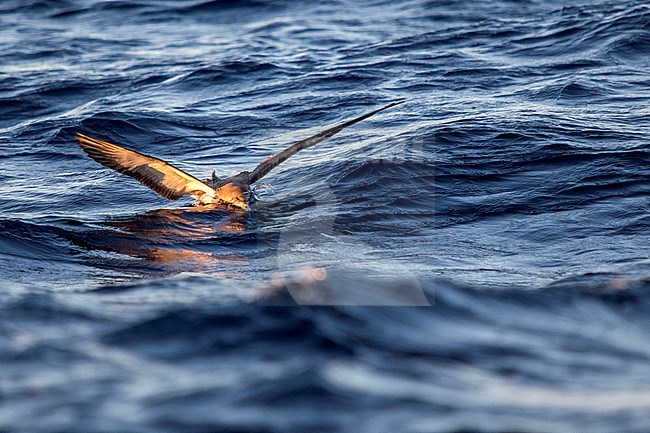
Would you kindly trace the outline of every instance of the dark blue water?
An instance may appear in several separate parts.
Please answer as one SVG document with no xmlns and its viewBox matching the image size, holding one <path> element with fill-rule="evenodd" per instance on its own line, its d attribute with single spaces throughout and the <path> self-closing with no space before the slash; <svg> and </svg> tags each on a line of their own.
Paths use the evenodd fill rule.
<svg viewBox="0 0 650 433">
<path fill-rule="evenodd" d="M 567 7 L 564 1 L 321 1 L 6 0 L 0 6 L 0 431 L 439 432 L 483 431 L 650 432 L 650 187 L 650 7 L 641 1 L 586 1 Z M 248 213 L 190 207 L 191 199 L 169 202 L 131 180 L 93 163 L 73 142 L 78 130 L 166 159 L 197 176 L 231 175 L 247 169 L 294 141 L 402 97 L 408 101 L 287 160 L 257 186 L 258 201 Z"/>
</svg>

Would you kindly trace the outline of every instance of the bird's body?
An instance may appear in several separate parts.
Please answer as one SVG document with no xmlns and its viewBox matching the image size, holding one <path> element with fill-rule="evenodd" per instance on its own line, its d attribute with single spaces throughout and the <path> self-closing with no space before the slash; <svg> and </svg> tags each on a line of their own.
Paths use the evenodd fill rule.
<svg viewBox="0 0 650 433">
<path fill-rule="evenodd" d="M 105 166 L 134 178 L 167 199 L 176 200 L 187 194 L 193 196 L 196 205 L 206 205 L 218 202 L 246 210 L 251 197 L 251 185 L 298 151 L 312 146 L 334 135 L 346 127 L 365 119 L 381 111 L 401 103 L 400 101 L 388 105 L 324 131 L 290 146 L 284 150 L 268 158 L 251 171 L 245 171 L 227 178 L 218 178 L 213 174 L 211 178 L 202 181 L 166 162 L 105 141 L 99 140 L 80 133 L 76 136 L 79 145 L 92 159 Z"/>
<path fill-rule="evenodd" d="M 245 209 L 246 205 L 249 201 L 251 196 L 251 184 L 249 181 L 249 173 L 245 171 L 237 175 L 222 179 L 214 178 L 206 179 L 205 183 L 215 189 L 215 198 L 223 202 L 237 206 Z M 200 204 L 210 204 L 214 199 L 212 201 L 206 202 L 199 200 Z"/>
</svg>

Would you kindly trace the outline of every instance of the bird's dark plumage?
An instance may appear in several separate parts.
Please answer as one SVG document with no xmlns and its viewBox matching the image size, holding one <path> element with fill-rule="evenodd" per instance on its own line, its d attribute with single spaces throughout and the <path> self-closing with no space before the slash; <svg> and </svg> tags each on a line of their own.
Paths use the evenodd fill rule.
<svg viewBox="0 0 650 433">
<path fill-rule="evenodd" d="M 249 180 L 251 184 L 260 179 L 274 168 L 299 151 L 313 146 L 336 134 L 345 128 L 368 118 L 381 111 L 403 103 L 405 101 L 399 101 L 392 103 L 354 119 L 350 120 L 305 139 L 297 142 L 280 152 L 268 158 L 257 166 L 249 175 Z"/>
<path fill-rule="evenodd" d="M 76 137 L 79 145 L 92 159 L 105 166 L 134 178 L 164 197 L 170 200 L 177 200 L 187 193 L 197 197 L 207 194 L 212 194 L 213 189 L 201 181 L 177 168 L 157 158 L 151 157 L 105 141 L 100 140 L 78 133 Z"/>
<path fill-rule="evenodd" d="M 188 193 L 201 204 L 208 204 L 214 201 L 220 201 L 242 208 L 247 208 L 246 202 L 250 189 L 250 185 L 259 180 L 280 164 L 299 151 L 313 146 L 334 135 L 349 126 L 368 118 L 381 111 L 402 103 L 404 101 L 398 101 L 336 126 L 297 142 L 260 163 L 252 172 L 244 172 L 226 179 L 221 180 L 216 184 L 210 185 L 160 159 L 142 154 L 111 143 L 93 138 L 81 133 L 76 135 L 79 146 L 94 160 L 107 167 L 132 177 L 167 199 L 176 200 Z"/>
</svg>

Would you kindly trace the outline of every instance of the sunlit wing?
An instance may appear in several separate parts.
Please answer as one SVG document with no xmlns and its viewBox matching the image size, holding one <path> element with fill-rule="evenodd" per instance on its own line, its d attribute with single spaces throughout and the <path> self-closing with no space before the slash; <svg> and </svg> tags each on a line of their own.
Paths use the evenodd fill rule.
<svg viewBox="0 0 650 433">
<path fill-rule="evenodd" d="M 256 167 L 249 175 L 249 181 L 251 184 L 260 179 L 280 164 L 299 151 L 313 146 L 334 135 L 345 128 L 374 115 L 379 112 L 404 102 L 405 101 L 399 101 L 387 105 L 381 108 L 321 132 L 308 138 L 295 143 L 284 150 L 270 157 Z"/>
<path fill-rule="evenodd" d="M 76 136 L 79 145 L 92 159 L 105 166 L 134 178 L 160 195 L 170 200 L 177 200 L 186 194 L 190 194 L 197 199 L 205 194 L 214 196 L 214 189 L 194 177 L 171 165 L 159 159 L 141 154 L 114 144 L 89 137 L 79 132 Z"/>
</svg>

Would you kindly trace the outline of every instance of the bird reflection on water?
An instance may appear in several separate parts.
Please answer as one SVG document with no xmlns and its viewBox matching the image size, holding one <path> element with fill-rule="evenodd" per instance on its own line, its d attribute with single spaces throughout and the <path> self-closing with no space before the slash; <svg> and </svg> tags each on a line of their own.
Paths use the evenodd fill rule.
<svg viewBox="0 0 650 433">
<path fill-rule="evenodd" d="M 239 212 L 227 211 L 225 206 L 215 205 L 191 207 L 178 209 L 159 209 L 105 223 L 118 229 L 135 234 L 145 239 L 157 242 L 174 241 L 200 241 L 220 233 L 240 233 L 245 231 L 245 215 L 243 211 Z"/>
<path fill-rule="evenodd" d="M 119 255 L 108 259 L 114 267 L 116 261 L 136 278 L 147 277 L 168 277 L 186 272 L 199 273 L 216 277 L 234 277 L 229 265 L 236 262 L 243 263 L 248 261 L 247 257 L 237 255 L 232 248 L 225 248 L 235 239 L 249 240 L 251 236 L 247 228 L 246 213 L 229 211 L 217 205 L 176 209 L 161 209 L 104 222 L 100 224 L 108 228 L 97 231 L 83 240 L 88 247 Z M 106 262 L 107 256 L 100 259 Z"/>
</svg>

